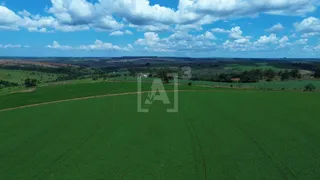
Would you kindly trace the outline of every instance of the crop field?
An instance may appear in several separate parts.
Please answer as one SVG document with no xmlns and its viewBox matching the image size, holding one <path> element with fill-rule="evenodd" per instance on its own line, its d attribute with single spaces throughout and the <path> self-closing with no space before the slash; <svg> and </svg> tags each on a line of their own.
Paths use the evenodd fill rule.
<svg viewBox="0 0 320 180">
<path fill-rule="evenodd" d="M 218 179 L 233 180 L 275 180 L 320 179 L 320 144 L 319 97 L 319 93 L 253 91 L 216 89 L 212 91 L 204 91 L 199 87 L 184 87 L 200 90 L 191 92 L 179 92 L 179 113 L 166 113 L 164 105 L 158 102 L 151 106 L 149 113 L 137 113 L 137 95 L 133 94 L 72 101 L 37 106 L 0 112 L 0 179 L 31 180 L 39 179 L 44 180 L 117 179 L 130 180 L 134 179 L 145 180 L 156 179 L 175 180 L 179 179 L 188 180 L 200 179 L 207 180 Z M 31 93 L 32 101 L 23 94 L 13 94 L 7 97 L 7 102 L 11 101 L 11 105 L 1 105 L 1 109 L 23 105 L 19 99 L 23 99 L 25 104 L 29 104 L 70 98 L 77 96 L 87 96 L 97 94 L 124 92 L 133 92 L 135 86 L 131 83 L 96 83 L 89 86 L 81 85 L 69 85 L 67 90 L 66 86 L 46 87 Z M 5 98 L 0 96 L 0 103 L 4 104 Z M 170 97 L 174 94 L 169 92 Z"/>
</svg>

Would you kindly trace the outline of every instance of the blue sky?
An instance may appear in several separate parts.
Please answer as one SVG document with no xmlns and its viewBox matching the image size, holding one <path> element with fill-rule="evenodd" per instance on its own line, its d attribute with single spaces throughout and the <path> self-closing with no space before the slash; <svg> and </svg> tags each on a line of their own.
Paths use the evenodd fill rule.
<svg viewBox="0 0 320 180">
<path fill-rule="evenodd" d="M 264 57 L 268 58 L 281 57 L 319 57 L 320 49 L 320 12 L 318 8 L 320 4 L 318 0 L 184 0 L 38 0 L 23 1 L 19 0 L 0 0 L 0 56 L 140 56 L 145 55 L 205 57 Z"/>
</svg>

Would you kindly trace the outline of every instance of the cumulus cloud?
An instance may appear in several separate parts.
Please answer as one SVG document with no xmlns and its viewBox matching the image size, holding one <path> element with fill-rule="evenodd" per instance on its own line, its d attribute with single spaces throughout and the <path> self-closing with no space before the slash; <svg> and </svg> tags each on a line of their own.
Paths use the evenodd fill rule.
<svg viewBox="0 0 320 180">
<path fill-rule="evenodd" d="M 265 35 L 260 37 L 256 42 L 258 44 L 276 44 L 278 41 L 279 40 L 276 34 L 271 34 L 268 36 Z"/>
<path fill-rule="evenodd" d="M 154 32 L 147 32 L 144 34 L 144 38 L 141 38 L 136 41 L 135 44 L 143 47 L 149 51 L 166 52 L 170 52 L 174 51 L 179 52 L 189 51 L 190 52 L 199 51 L 203 51 L 216 48 L 215 47 L 215 43 L 213 42 L 216 38 L 213 33 L 207 31 L 202 34 L 195 35 L 191 35 L 188 33 L 184 31 L 178 31 L 165 38 L 160 38 L 158 34 Z"/>
<path fill-rule="evenodd" d="M 282 37 L 279 41 L 280 45 L 281 44 L 285 43 L 289 41 L 289 38 L 286 36 Z"/>
<path fill-rule="evenodd" d="M 100 40 L 97 40 L 93 43 L 95 44 L 89 45 L 82 45 L 77 49 L 84 50 L 103 50 L 114 51 L 121 50 L 121 48 L 119 46 L 111 44 L 112 43 L 105 43 Z"/>
<path fill-rule="evenodd" d="M 207 14 L 218 17 L 223 18 L 233 18 L 243 16 L 249 16 L 261 13 L 280 15 L 303 15 L 309 12 L 313 12 L 316 8 L 315 6 L 316 2 L 312 0 L 280 0 L 282 1 L 276 0 L 261 0 L 257 1 L 245 0 L 200 0 L 196 1 L 188 0 L 180 0 L 180 4 L 182 2 L 184 3 L 188 2 L 188 6 L 185 7 L 195 12 L 203 14 Z"/>
<path fill-rule="evenodd" d="M 252 38 L 249 36 L 245 36 L 244 38 L 243 33 L 240 26 L 236 26 L 234 27 L 229 30 L 224 29 L 220 28 L 215 28 L 211 30 L 212 32 L 219 33 L 227 33 L 229 38 L 235 40 L 239 40 L 239 42 L 242 41 L 247 41 L 244 39 L 248 39 Z"/>
<path fill-rule="evenodd" d="M 294 25 L 295 29 L 299 32 L 309 33 L 316 32 L 320 32 L 320 19 L 313 17 L 309 17 L 303 20 L 299 23 L 300 22 L 296 22 Z"/>
<path fill-rule="evenodd" d="M 240 27 L 238 26 L 237 26 L 233 28 L 229 31 L 229 38 L 234 39 L 239 39 L 243 38 L 242 35 L 243 32 L 242 32 Z"/>
<path fill-rule="evenodd" d="M 292 45 L 293 44 L 289 43 L 289 37 L 288 36 L 284 36 L 280 39 L 279 40 L 279 47 L 277 48 L 284 48 Z"/>
<path fill-rule="evenodd" d="M 270 28 L 265 30 L 266 32 L 275 33 L 280 31 L 284 29 L 283 25 L 279 23 L 275 25 Z"/>
<path fill-rule="evenodd" d="M 18 29 L 19 25 L 19 24 L 21 21 L 21 17 L 17 15 L 17 14 L 6 7 L 4 6 L 0 6 L 0 25 L 1 29 Z"/>
<path fill-rule="evenodd" d="M 57 41 L 53 41 L 52 45 L 47 45 L 46 47 L 51 49 L 66 50 L 70 50 L 74 48 L 71 46 L 64 45 L 60 45 Z"/>
<path fill-rule="evenodd" d="M 96 1 L 82 0 L 51 0 L 51 5 L 46 9 L 49 16 L 43 17 L 35 16 L 26 10 L 19 11 L 16 13 L 1 5 L 0 8 L 0 28 L 5 29 L 17 29 L 20 27 L 25 27 L 34 29 L 51 28 L 54 30 L 69 31 L 87 30 L 91 28 L 102 31 L 104 30 L 115 31 L 122 29 L 126 25 L 136 26 L 140 29 L 146 31 L 160 31 L 167 30 L 174 27 L 179 30 L 190 29 L 202 30 L 201 26 L 207 24 L 220 20 L 257 16 L 262 13 L 266 14 L 302 16 L 309 12 L 313 12 L 317 4 L 316 0 L 261 0 L 257 1 L 247 0 L 179 0 L 177 8 L 172 8 L 155 4 L 151 4 L 149 0 L 100 0 Z M 42 20 L 50 24 L 43 24 Z"/>
</svg>

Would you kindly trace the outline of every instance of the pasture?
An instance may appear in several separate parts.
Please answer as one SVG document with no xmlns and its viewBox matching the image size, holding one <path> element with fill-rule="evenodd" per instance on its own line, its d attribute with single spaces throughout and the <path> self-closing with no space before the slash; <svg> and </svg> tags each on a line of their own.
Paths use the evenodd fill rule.
<svg viewBox="0 0 320 180">
<path fill-rule="evenodd" d="M 211 91 L 200 91 L 208 89 L 197 87 L 184 87 L 194 89 L 200 88 L 198 92 L 179 92 L 179 113 L 165 113 L 165 107 L 160 103 L 155 103 L 150 109 L 150 113 L 137 113 L 137 96 L 133 94 L 65 102 L 0 112 L 0 179 L 31 180 L 40 179 L 44 180 L 111 179 L 134 179 L 145 180 L 156 179 L 175 180 L 179 179 L 188 180 L 201 179 L 205 180 L 218 179 L 253 180 L 320 179 L 320 156 L 319 152 L 320 144 L 320 123 L 318 119 L 320 102 L 318 93 L 252 91 L 215 89 Z M 29 94 L 13 94 L 5 98 L 0 96 L 1 109 L 29 104 L 69 98 L 120 92 L 131 92 L 135 90 L 135 83 L 96 83 L 85 85 L 81 84 L 49 87 L 45 87 Z"/>
<path fill-rule="evenodd" d="M 56 79 L 57 75 L 57 74 L 44 73 L 35 71 L 16 70 L 12 70 L 0 69 L 0 79 L 3 80 L 13 82 L 20 84 L 23 84 L 25 79 L 29 78 L 32 79 L 39 79 L 37 80 L 41 83 L 52 81 Z"/>
</svg>

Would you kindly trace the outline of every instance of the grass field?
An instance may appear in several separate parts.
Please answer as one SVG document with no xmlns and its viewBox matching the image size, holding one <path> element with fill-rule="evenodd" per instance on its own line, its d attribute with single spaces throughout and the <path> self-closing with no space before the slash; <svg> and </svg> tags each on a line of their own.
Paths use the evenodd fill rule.
<svg viewBox="0 0 320 180">
<path fill-rule="evenodd" d="M 52 74 L 39 72 L 26 71 L 20 70 L 10 70 L 0 69 L 0 79 L 2 80 L 19 83 L 19 84 L 23 84 L 25 79 L 29 78 L 38 79 L 40 83 L 51 81 L 55 80 L 57 76 L 56 74 Z"/>
<path fill-rule="evenodd" d="M 320 94 L 316 93 L 249 91 L 220 89 L 212 92 L 179 92 L 179 113 L 166 113 L 165 108 L 160 102 L 151 106 L 150 113 L 137 113 L 137 95 L 116 96 L 85 100 L 73 101 L 27 108 L 0 112 L 0 179 L 30 180 L 41 179 L 49 180 L 106 179 L 136 179 L 143 180 L 158 179 L 187 180 L 202 179 L 206 180 L 217 179 L 255 180 L 320 179 L 320 139 L 319 102 Z M 42 102 L 80 96 L 105 93 L 123 92 L 135 90 L 135 85 L 131 83 L 96 83 L 98 84 L 47 87 L 31 93 L 31 97 L 37 101 L 24 101 L 26 94 L 14 94 L 10 97 L 12 102 L 11 106 L 21 105 L 20 100 L 26 103 Z M 4 106 L 4 99 L 0 95 L 0 105 Z"/>
</svg>

